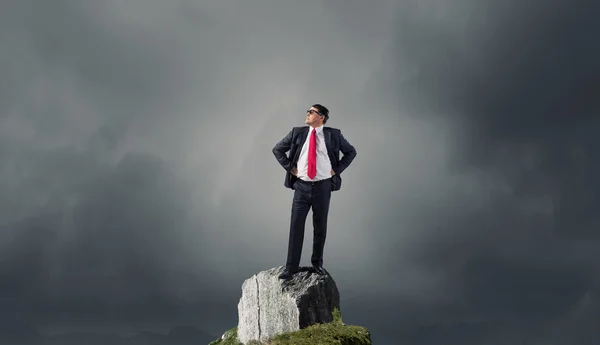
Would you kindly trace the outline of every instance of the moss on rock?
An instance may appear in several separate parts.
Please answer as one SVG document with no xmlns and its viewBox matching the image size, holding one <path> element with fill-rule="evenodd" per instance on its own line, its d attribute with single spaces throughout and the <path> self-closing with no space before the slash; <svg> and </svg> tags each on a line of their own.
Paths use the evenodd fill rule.
<svg viewBox="0 0 600 345">
<path fill-rule="evenodd" d="M 222 337 L 210 343 L 209 345 L 243 345 L 238 341 L 237 336 L 237 326 L 225 332 Z"/>
<path fill-rule="evenodd" d="M 294 332 L 290 332 L 279 334 L 265 344 L 254 340 L 245 345 L 372 345 L 370 337 L 370 332 L 365 328 L 360 326 L 346 325 L 342 322 L 340 311 L 336 309 L 333 314 L 334 318 L 333 322 L 321 324 L 316 324 Z M 223 337 L 212 342 L 208 345 L 242 345 L 237 338 L 237 327 L 235 327 L 225 333 Z"/>
</svg>

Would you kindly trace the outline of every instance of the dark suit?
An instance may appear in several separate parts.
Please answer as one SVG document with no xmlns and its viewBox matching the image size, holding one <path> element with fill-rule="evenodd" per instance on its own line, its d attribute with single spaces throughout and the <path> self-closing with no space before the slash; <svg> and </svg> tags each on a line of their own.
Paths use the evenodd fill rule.
<svg viewBox="0 0 600 345">
<path fill-rule="evenodd" d="M 300 153 L 308 135 L 309 126 L 294 127 L 272 150 L 277 160 L 286 171 L 284 186 L 295 191 L 293 199 L 287 262 L 286 267 L 293 270 L 299 267 L 304 234 L 305 223 L 309 208 L 313 208 L 313 223 L 314 227 L 313 254 L 310 261 L 315 266 L 323 266 L 323 251 L 327 228 L 327 219 L 331 192 L 340 190 L 342 181 L 341 174 L 350 164 L 356 156 L 356 150 L 343 136 L 338 128 L 323 127 L 326 148 L 334 175 L 330 178 L 316 182 L 306 182 L 299 179 L 290 172 L 297 166 Z M 340 161 L 339 157 L 340 151 L 344 155 Z M 285 155 L 289 150 L 289 156 Z"/>
</svg>

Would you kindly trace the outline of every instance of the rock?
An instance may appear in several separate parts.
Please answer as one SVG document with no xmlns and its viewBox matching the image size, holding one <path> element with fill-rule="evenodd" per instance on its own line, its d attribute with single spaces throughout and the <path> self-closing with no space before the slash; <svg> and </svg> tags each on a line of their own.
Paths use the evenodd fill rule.
<svg viewBox="0 0 600 345">
<path fill-rule="evenodd" d="M 335 308 L 339 309 L 339 293 L 334 280 L 330 275 L 322 276 L 315 273 L 308 267 L 303 267 L 288 280 L 278 279 L 278 275 L 285 269 L 281 266 L 260 272 L 246 280 L 242 286 L 242 296 L 238 304 L 238 315 L 239 319 L 237 331 L 239 341 L 245 344 L 252 340 L 266 341 L 281 333 L 296 331 L 317 323 L 326 323 L 334 321 L 332 313 Z"/>
</svg>

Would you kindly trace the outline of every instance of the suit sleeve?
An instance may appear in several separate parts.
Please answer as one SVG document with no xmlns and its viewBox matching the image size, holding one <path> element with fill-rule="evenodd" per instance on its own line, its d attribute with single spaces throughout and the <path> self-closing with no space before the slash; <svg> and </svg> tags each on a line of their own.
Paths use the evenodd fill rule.
<svg viewBox="0 0 600 345">
<path fill-rule="evenodd" d="M 284 169 L 289 172 L 294 168 L 292 161 L 286 156 L 286 152 L 290 151 L 293 135 L 294 128 L 279 142 L 275 145 L 272 151 L 277 160 Z"/>
<path fill-rule="evenodd" d="M 355 149 L 344 137 L 340 130 L 339 144 L 340 150 L 343 154 L 342 158 L 339 162 L 335 169 L 333 169 L 336 174 L 341 174 L 350 164 L 353 161 L 357 154 Z"/>
</svg>

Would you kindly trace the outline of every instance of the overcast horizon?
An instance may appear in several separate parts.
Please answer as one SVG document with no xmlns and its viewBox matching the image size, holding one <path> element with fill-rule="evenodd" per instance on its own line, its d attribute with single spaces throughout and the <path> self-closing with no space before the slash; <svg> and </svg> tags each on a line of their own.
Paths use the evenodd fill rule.
<svg viewBox="0 0 600 345">
<path fill-rule="evenodd" d="M 369 328 L 374 344 L 432 344 L 427 334 L 441 334 L 450 344 L 591 344 L 600 334 L 600 237 L 599 160 L 600 60 L 598 6 L 591 1 L 398 0 L 352 1 L 198 0 L 56 1 L 7 0 L 0 7 L 0 323 L 28 322 L 45 334 L 83 330 L 133 332 L 147 328 L 161 332 L 188 323 L 218 336 L 237 324 L 237 307 L 243 281 L 257 272 L 285 264 L 293 192 L 283 186 L 285 172 L 273 156 L 272 147 L 295 126 L 303 126 L 306 107 L 319 102 L 331 110 L 327 126 L 339 128 L 358 154 L 343 176 L 342 189 L 332 194 L 323 264 L 338 284 L 344 322 Z M 311 265 L 312 212 L 308 215 L 301 265 Z"/>
</svg>

